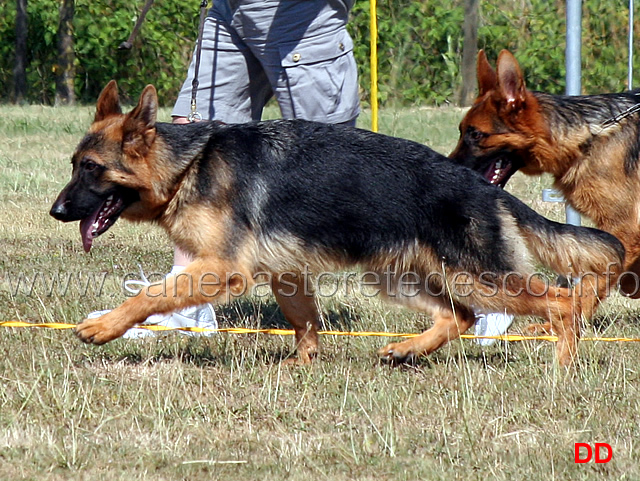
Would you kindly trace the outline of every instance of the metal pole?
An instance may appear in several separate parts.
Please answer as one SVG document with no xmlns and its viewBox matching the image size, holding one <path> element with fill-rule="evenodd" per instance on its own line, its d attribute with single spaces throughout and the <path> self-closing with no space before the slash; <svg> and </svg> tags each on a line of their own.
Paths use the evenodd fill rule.
<svg viewBox="0 0 640 481">
<path fill-rule="evenodd" d="M 374 133 L 378 131 L 378 82 L 377 67 L 378 63 L 377 56 L 377 39 L 378 35 L 377 30 L 377 7 L 376 0 L 371 0 L 370 5 L 370 46 L 371 52 L 370 59 L 371 91 L 370 95 L 371 109 L 371 120 L 372 124 L 371 129 Z"/>
<path fill-rule="evenodd" d="M 566 95 L 581 95 L 581 18 L 582 0 L 567 0 L 566 5 L 566 50 L 565 54 L 566 76 Z M 575 225 L 580 225 L 581 221 L 580 214 L 568 204 L 565 207 L 566 222 Z"/>
<path fill-rule="evenodd" d="M 629 0 L 629 21 L 628 44 L 628 88 L 630 91 L 633 87 L 633 45 L 634 31 L 633 27 L 634 17 L 634 0 Z"/>
</svg>

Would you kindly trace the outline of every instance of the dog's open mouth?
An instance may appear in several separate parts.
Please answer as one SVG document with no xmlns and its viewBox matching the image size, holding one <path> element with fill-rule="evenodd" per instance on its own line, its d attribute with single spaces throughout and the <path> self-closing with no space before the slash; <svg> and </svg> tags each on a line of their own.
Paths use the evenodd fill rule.
<svg viewBox="0 0 640 481">
<path fill-rule="evenodd" d="M 85 252 L 89 252 L 92 245 L 93 239 L 107 231 L 116 221 L 126 206 L 122 198 L 111 194 L 95 212 L 80 221 L 80 231 Z"/>
<path fill-rule="evenodd" d="M 504 188 L 511 176 L 515 173 L 516 169 L 511 161 L 504 157 L 498 157 L 490 163 L 484 174 L 484 176 L 490 183 Z"/>
</svg>

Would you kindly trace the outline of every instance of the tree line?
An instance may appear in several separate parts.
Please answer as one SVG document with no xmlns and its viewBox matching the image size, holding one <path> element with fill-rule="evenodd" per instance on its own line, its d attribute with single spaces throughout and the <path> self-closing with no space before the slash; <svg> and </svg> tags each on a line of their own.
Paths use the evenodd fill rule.
<svg viewBox="0 0 640 481">
<path fill-rule="evenodd" d="M 135 98 L 147 83 L 157 86 L 162 104 L 171 105 L 183 81 L 196 39 L 200 1 L 155 0 L 130 50 L 118 48 L 129 36 L 146 0 L 17 0 L 0 4 L 0 101 L 52 104 L 73 101 L 93 103 L 103 86 L 112 78 L 117 80 L 125 98 Z M 429 105 L 456 102 L 476 83 L 467 79 L 473 74 L 473 57 L 463 60 L 465 32 L 474 31 L 477 38 L 469 45 L 485 49 L 492 62 L 504 47 L 516 53 L 530 88 L 555 93 L 564 92 L 565 0 L 451 0 L 378 0 L 379 99 L 383 105 Z M 582 86 L 585 93 L 613 92 L 626 89 L 628 17 L 627 2 L 603 2 L 599 0 L 583 0 L 583 73 Z M 358 61 L 363 102 L 368 102 L 370 73 L 369 62 L 369 0 L 356 0 L 348 28 L 355 41 L 355 56 Z"/>
</svg>

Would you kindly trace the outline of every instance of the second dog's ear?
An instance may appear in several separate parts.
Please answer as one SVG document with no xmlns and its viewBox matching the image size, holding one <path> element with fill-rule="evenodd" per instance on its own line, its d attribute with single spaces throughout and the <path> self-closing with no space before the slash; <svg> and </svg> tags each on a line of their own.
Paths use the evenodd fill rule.
<svg viewBox="0 0 640 481">
<path fill-rule="evenodd" d="M 157 93 L 155 87 L 151 85 L 147 85 L 141 95 L 137 105 L 127 116 L 123 124 L 123 135 L 124 147 L 129 155 L 145 156 L 155 139 L 156 130 L 155 127 L 158 109 L 158 104 Z"/>
<path fill-rule="evenodd" d="M 497 84 L 497 76 L 495 71 L 491 66 L 488 61 L 486 54 L 483 49 L 478 52 L 477 65 L 478 97 L 482 97 L 489 91 L 495 88 Z"/>
<path fill-rule="evenodd" d="M 117 84 L 115 80 L 111 80 L 104 88 L 100 94 L 97 103 L 96 113 L 94 119 L 94 123 L 103 120 L 108 117 L 114 115 L 118 115 L 122 113 L 119 98 Z"/>
<path fill-rule="evenodd" d="M 503 50 L 499 55 L 497 65 L 497 73 L 499 90 L 506 104 L 509 109 L 519 109 L 523 107 L 526 99 L 526 89 L 524 79 L 518 63 L 514 56 L 508 50 Z"/>
</svg>

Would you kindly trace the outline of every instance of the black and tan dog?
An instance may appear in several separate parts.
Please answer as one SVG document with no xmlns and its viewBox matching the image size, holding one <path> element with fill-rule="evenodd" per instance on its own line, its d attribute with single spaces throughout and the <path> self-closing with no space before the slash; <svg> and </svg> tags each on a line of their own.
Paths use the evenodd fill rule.
<svg viewBox="0 0 640 481">
<path fill-rule="evenodd" d="M 483 50 L 479 52 L 477 66 L 479 95 L 460 124 L 460 141 L 450 157 L 459 163 L 480 172 L 492 183 L 503 186 L 518 169 L 527 175 L 552 174 L 555 180 L 554 186 L 577 211 L 593 220 L 597 227 L 614 235 L 622 242 L 626 250 L 625 272 L 619 279 L 622 292 L 631 297 L 640 298 L 640 91 L 584 96 L 551 95 L 527 90 L 519 64 L 511 53 L 505 50 L 500 53 L 495 71 L 490 65 Z"/>
<path fill-rule="evenodd" d="M 276 299 L 296 333 L 298 362 L 307 363 L 318 353 L 318 311 L 314 297 L 303 283 L 303 272 L 317 273 L 358 268 L 369 285 L 391 300 L 432 314 L 434 326 L 413 339 L 388 345 L 378 352 L 383 359 L 396 362 L 432 352 L 473 326 L 475 310 L 505 309 L 516 314 L 531 314 L 549 319 L 558 335 L 557 356 L 561 365 L 571 364 L 577 352 L 580 314 L 589 317 L 606 290 L 605 279 L 614 280 L 625 253 L 615 237 L 594 229 L 566 226 L 547 220 L 501 189 L 489 184 L 477 173 L 456 165 L 424 145 L 353 128 L 297 120 L 228 125 L 206 122 L 184 125 L 156 123 L 157 99 L 154 87 L 146 87 L 137 106 L 128 114 L 122 114 L 114 81 L 101 93 L 94 122 L 74 153 L 72 178 L 53 205 L 50 213 L 61 221 L 79 221 L 85 250 L 90 250 L 93 239 L 106 231 L 121 216 L 132 221 L 152 221 L 165 229 L 173 242 L 196 259 L 167 288 L 156 283 L 101 318 L 84 320 L 75 330 L 80 340 L 98 345 L 113 340 L 152 314 L 218 300 L 243 293 L 259 273 L 270 275 Z M 536 259 L 555 270 L 591 273 L 590 290 L 579 293 L 546 285 L 533 268 Z M 163 295 L 163 288 L 175 290 L 176 295 Z"/>
</svg>

